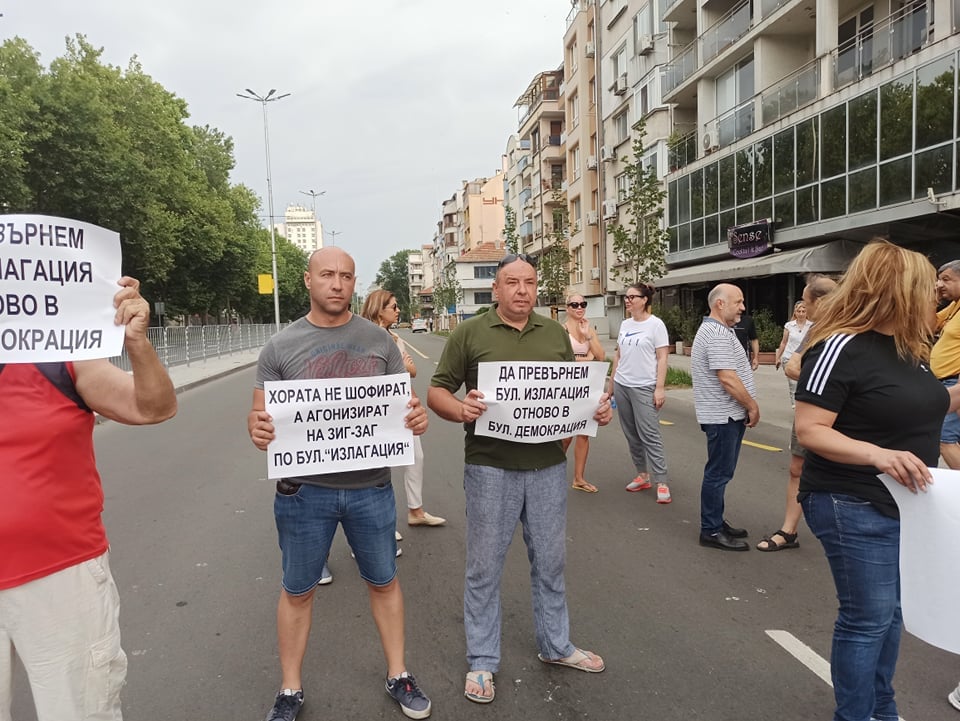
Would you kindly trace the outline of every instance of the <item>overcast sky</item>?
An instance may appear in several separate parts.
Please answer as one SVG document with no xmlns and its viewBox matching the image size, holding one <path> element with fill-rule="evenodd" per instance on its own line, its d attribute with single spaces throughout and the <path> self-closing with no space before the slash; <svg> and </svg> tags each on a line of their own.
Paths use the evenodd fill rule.
<svg viewBox="0 0 960 721">
<path fill-rule="evenodd" d="M 316 205 L 326 231 L 339 231 L 334 240 L 355 255 L 361 291 L 372 281 L 380 262 L 401 248 L 416 248 L 431 241 L 442 203 L 467 179 L 495 174 L 509 135 L 517 130 L 518 114 L 513 105 L 536 73 L 559 66 L 563 59 L 563 36 L 570 0 L 337 0 L 250 2 L 246 0 L 171 0 L 161 3 L 138 0 L 21 0 L 0 3 L 2 37 L 22 36 L 40 53 L 44 65 L 65 52 L 64 38 L 82 32 L 95 47 L 104 47 L 103 62 L 124 67 L 132 56 L 138 56 L 146 73 L 189 104 L 190 124 L 216 126 L 234 139 L 236 163 L 232 181 L 250 186 L 268 206 L 261 106 L 235 96 L 246 87 L 265 95 L 272 87 L 291 96 L 268 106 L 275 215 L 281 216 L 287 204 L 311 205 L 311 198 L 298 191 L 327 191 Z"/>
</svg>

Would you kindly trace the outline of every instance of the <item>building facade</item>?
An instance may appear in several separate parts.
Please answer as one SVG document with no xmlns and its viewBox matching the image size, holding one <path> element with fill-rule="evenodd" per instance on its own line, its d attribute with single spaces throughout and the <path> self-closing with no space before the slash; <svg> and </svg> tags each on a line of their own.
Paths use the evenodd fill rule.
<svg viewBox="0 0 960 721">
<path fill-rule="evenodd" d="M 321 221 L 316 217 L 314 211 L 299 205 L 288 205 L 285 211 L 283 223 L 276 224 L 276 232 L 284 237 L 303 251 L 309 254 L 323 246 Z"/>
</svg>

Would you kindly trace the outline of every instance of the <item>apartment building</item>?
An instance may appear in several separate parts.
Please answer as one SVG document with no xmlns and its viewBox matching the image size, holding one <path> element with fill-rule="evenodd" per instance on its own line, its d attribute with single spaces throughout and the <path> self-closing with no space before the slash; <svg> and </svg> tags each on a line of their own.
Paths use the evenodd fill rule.
<svg viewBox="0 0 960 721">
<path fill-rule="evenodd" d="M 314 211 L 299 205 L 291 204 L 285 210 L 283 223 L 276 224 L 276 232 L 285 238 L 306 253 L 311 253 L 323 246 L 322 237 L 322 225 L 320 220 L 316 218 Z"/>
<path fill-rule="evenodd" d="M 433 245 L 423 245 L 419 250 L 411 251 L 408 256 L 408 278 L 409 296 L 414 307 L 414 317 L 417 317 L 419 306 L 419 317 L 429 317 L 433 312 L 432 301 L 433 271 L 431 256 Z M 424 291 L 429 291 L 425 296 Z"/>
<path fill-rule="evenodd" d="M 881 0 L 659 0 L 670 27 L 672 54 L 662 78 L 663 101 L 674 106 L 674 122 L 682 131 L 668 176 L 669 271 L 658 286 L 678 289 L 685 302 L 698 302 L 714 282 L 739 279 L 750 306 L 768 306 L 782 319 L 802 288 L 801 272 L 843 270 L 862 243 L 877 235 L 927 254 L 936 264 L 960 256 L 960 146 L 957 141 L 957 70 L 960 47 L 960 2 Z"/>
</svg>

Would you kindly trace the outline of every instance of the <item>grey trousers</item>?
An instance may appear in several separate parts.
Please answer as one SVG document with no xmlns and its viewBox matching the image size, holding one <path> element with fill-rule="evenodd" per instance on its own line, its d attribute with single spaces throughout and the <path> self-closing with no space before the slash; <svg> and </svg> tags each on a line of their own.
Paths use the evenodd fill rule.
<svg viewBox="0 0 960 721">
<path fill-rule="evenodd" d="M 548 468 L 528 471 L 509 470 L 466 464 L 464 474 L 467 526 L 467 537 L 464 600 L 464 622 L 469 670 L 499 671 L 501 650 L 501 615 L 500 584 L 505 558 L 518 522 L 522 523 L 523 537 L 531 567 L 530 576 L 535 636 L 540 654 L 547 659 L 565 658 L 576 650 L 569 639 L 569 621 L 564 582 L 566 506 L 567 497 L 566 464 L 562 463 Z"/>
<path fill-rule="evenodd" d="M 631 458 L 638 474 L 648 472 L 653 483 L 667 482 L 667 467 L 659 422 L 659 411 L 653 407 L 653 388 L 638 388 L 628 387 L 615 382 L 614 391 L 621 427 L 627 441 Z"/>
</svg>

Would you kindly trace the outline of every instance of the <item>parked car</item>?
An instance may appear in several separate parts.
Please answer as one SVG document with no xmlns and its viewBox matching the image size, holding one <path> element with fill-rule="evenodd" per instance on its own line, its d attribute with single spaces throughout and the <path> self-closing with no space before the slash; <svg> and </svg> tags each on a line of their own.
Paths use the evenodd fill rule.
<svg viewBox="0 0 960 721">
<path fill-rule="evenodd" d="M 428 328 L 426 319 L 419 318 L 412 320 L 411 324 L 411 328 L 413 333 L 422 332 L 428 332 Z"/>
</svg>

